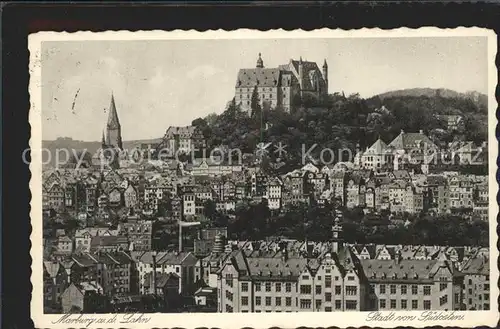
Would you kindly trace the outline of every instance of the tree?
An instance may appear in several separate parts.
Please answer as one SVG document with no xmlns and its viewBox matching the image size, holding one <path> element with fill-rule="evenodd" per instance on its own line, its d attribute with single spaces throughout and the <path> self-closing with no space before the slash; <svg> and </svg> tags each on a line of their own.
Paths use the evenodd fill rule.
<svg viewBox="0 0 500 329">
<path fill-rule="evenodd" d="M 204 214 L 206 217 L 212 221 L 214 221 L 217 215 L 217 211 L 215 202 L 212 200 L 206 200 L 204 204 Z"/>
</svg>

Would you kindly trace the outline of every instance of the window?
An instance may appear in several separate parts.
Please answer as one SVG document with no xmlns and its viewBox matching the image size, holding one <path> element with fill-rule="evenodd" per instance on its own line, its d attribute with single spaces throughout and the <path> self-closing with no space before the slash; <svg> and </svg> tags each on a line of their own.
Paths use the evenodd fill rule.
<svg viewBox="0 0 500 329">
<path fill-rule="evenodd" d="M 248 304 L 248 298 L 249 297 L 245 296 L 241 298 L 241 303 L 243 306 L 247 306 Z"/>
<path fill-rule="evenodd" d="M 423 306 L 424 304 L 424 310 L 430 310 L 431 308 L 431 301 L 429 300 L 424 300 Z"/>
<path fill-rule="evenodd" d="M 337 309 L 341 309 L 341 301 L 340 300 L 336 300 L 335 303 L 335 308 Z"/>
<path fill-rule="evenodd" d="M 381 309 L 385 309 L 386 307 L 386 301 L 385 299 L 381 299 L 380 298 L 379 303 Z"/>
<path fill-rule="evenodd" d="M 445 290 L 447 287 L 447 283 L 440 283 L 440 291 Z"/>
<path fill-rule="evenodd" d="M 301 299 L 300 302 L 300 308 L 303 309 L 310 309 L 311 307 L 311 300 L 309 299 Z"/>
<path fill-rule="evenodd" d="M 291 301 L 292 301 L 291 297 L 286 297 L 285 300 L 286 306 L 291 306 Z"/>
<path fill-rule="evenodd" d="M 397 306 L 396 301 L 395 299 L 391 299 L 390 302 L 390 307 L 391 309 L 395 309 Z"/>
<path fill-rule="evenodd" d="M 244 282 L 246 283 L 242 283 L 241 289 L 242 287 L 242 292 L 247 292 L 248 290 L 248 283 Z"/>
<path fill-rule="evenodd" d="M 270 292 L 271 290 L 271 284 L 270 282 L 266 282 L 265 286 L 266 292 Z"/>
<path fill-rule="evenodd" d="M 232 313 L 233 311 L 233 307 L 229 305 L 226 305 L 226 312 Z"/>
<path fill-rule="evenodd" d="M 309 276 L 307 275 L 303 275 L 302 278 L 304 280 L 309 280 Z"/>
<path fill-rule="evenodd" d="M 381 294 L 385 294 L 386 292 L 386 286 L 384 285 L 380 285 L 380 292 Z"/>
<path fill-rule="evenodd" d="M 276 292 L 281 292 L 281 283 L 277 283 L 275 284 Z"/>
<path fill-rule="evenodd" d="M 357 309 L 357 301 L 348 300 L 347 302 L 346 300 L 346 309 L 350 310 L 354 310 Z"/>
<path fill-rule="evenodd" d="M 261 284 L 259 283 L 255 283 L 255 291 L 261 291 Z"/>
<path fill-rule="evenodd" d="M 275 300 L 275 305 L 277 306 L 281 306 L 281 297 L 276 297 Z"/>
<path fill-rule="evenodd" d="M 332 279 L 330 275 L 326 275 L 325 278 L 325 286 L 326 288 L 330 288 L 332 285 Z"/>
<path fill-rule="evenodd" d="M 332 307 L 325 307 L 325 312 L 332 312 Z"/>
<path fill-rule="evenodd" d="M 317 279 L 319 281 L 321 281 L 322 277 L 320 276 L 318 276 Z"/>
<path fill-rule="evenodd" d="M 355 279 L 355 277 L 351 275 L 349 276 L 347 276 L 347 280 L 350 281 L 356 280 Z"/>
<path fill-rule="evenodd" d="M 448 295 L 443 295 L 445 296 L 441 296 L 439 300 L 440 302 L 440 306 L 444 305 L 444 304 L 448 303 Z"/>
<path fill-rule="evenodd" d="M 261 297 L 256 297 L 255 302 L 256 305 L 260 306 L 261 304 Z"/>
<path fill-rule="evenodd" d="M 412 285 L 412 294 L 414 295 L 418 294 L 418 286 L 416 285 Z"/>
<path fill-rule="evenodd" d="M 316 285 L 315 289 L 315 293 L 317 294 L 321 294 L 322 293 L 322 289 L 321 285 Z"/>
<path fill-rule="evenodd" d="M 265 297 L 265 305 L 267 306 L 271 306 L 271 297 L 267 296 L 269 297 Z"/>
<path fill-rule="evenodd" d="M 412 309 L 418 309 L 418 300 L 412 300 Z"/>
<path fill-rule="evenodd" d="M 427 296 L 431 294 L 431 287 L 429 286 L 424 286 L 424 295 L 428 295 Z"/>
<path fill-rule="evenodd" d="M 455 293 L 454 296 L 454 300 L 455 304 L 460 304 L 460 295 L 459 293 Z"/>
<path fill-rule="evenodd" d="M 340 295 L 341 293 L 341 287 L 340 285 L 336 285 L 335 288 L 335 293 L 336 295 Z"/>
<path fill-rule="evenodd" d="M 407 309 L 407 300 L 401 300 L 401 309 Z"/>
<path fill-rule="evenodd" d="M 396 285 L 392 284 L 390 286 L 390 293 L 391 295 L 396 294 Z"/>
<path fill-rule="evenodd" d="M 291 292 L 291 283 L 287 283 L 286 282 L 285 287 L 286 292 Z"/>
<path fill-rule="evenodd" d="M 325 293 L 325 300 L 326 302 L 330 302 L 332 299 L 332 294 L 330 293 Z"/>
<path fill-rule="evenodd" d="M 357 293 L 357 286 L 346 286 L 346 294 L 349 295 L 356 295 Z"/>
<path fill-rule="evenodd" d="M 300 293 L 303 294 L 311 294 L 311 286 L 309 285 L 301 285 L 300 288 Z"/>
</svg>

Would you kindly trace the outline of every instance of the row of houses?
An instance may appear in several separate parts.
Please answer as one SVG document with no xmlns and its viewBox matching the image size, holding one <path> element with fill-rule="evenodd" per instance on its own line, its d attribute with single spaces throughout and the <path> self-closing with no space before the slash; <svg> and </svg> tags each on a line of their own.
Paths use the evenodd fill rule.
<svg viewBox="0 0 500 329">
<path fill-rule="evenodd" d="M 462 270 L 458 270 L 456 262 L 447 257 L 444 252 L 433 258 L 426 257 L 406 258 L 397 253 L 391 258 L 391 254 L 386 248 L 382 248 L 377 257 L 360 259 L 354 252 L 355 248 L 345 247 L 335 252 L 328 250 L 316 257 L 300 257 L 283 249 L 271 257 L 261 254 L 249 254 L 241 250 L 235 251 L 223 256 L 214 272 L 217 277 L 218 305 L 219 312 L 281 312 L 399 310 L 430 310 L 489 309 L 489 261 L 487 252 L 478 253 L 463 262 Z"/>
</svg>

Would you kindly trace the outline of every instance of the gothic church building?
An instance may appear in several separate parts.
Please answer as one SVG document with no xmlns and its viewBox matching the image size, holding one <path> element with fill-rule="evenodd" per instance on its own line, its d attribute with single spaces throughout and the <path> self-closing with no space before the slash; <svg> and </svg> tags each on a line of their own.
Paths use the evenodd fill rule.
<svg viewBox="0 0 500 329">
<path fill-rule="evenodd" d="M 254 89 L 256 89 L 262 106 L 272 108 L 280 107 L 285 111 L 289 112 L 297 95 L 303 96 L 310 95 L 317 99 L 322 95 L 328 95 L 328 67 L 326 58 L 321 71 L 315 62 L 302 61 L 302 58 L 295 60 L 291 59 L 288 64 L 281 65 L 276 68 L 265 68 L 260 52 L 256 67 L 249 69 L 240 69 L 238 73 L 235 89 L 235 98 L 236 104 L 239 104 L 241 109 L 251 114 L 251 100 Z"/>
</svg>

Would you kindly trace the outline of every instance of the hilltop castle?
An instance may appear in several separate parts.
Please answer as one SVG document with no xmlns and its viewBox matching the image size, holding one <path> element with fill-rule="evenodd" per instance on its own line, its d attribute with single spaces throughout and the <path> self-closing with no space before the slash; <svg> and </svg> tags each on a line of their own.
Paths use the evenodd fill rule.
<svg viewBox="0 0 500 329">
<path fill-rule="evenodd" d="M 247 69 L 240 69 L 238 73 L 235 89 L 235 101 L 242 109 L 251 113 L 251 101 L 253 92 L 256 89 L 262 106 L 272 108 L 281 107 L 284 111 L 289 111 L 294 104 L 297 96 L 303 97 L 307 95 L 318 98 L 322 95 L 328 94 L 328 66 L 325 58 L 321 71 L 315 62 L 303 61 L 301 57 L 299 60 L 290 59 L 288 64 L 281 65 L 276 68 L 265 68 L 260 52 L 255 68 Z"/>
</svg>

